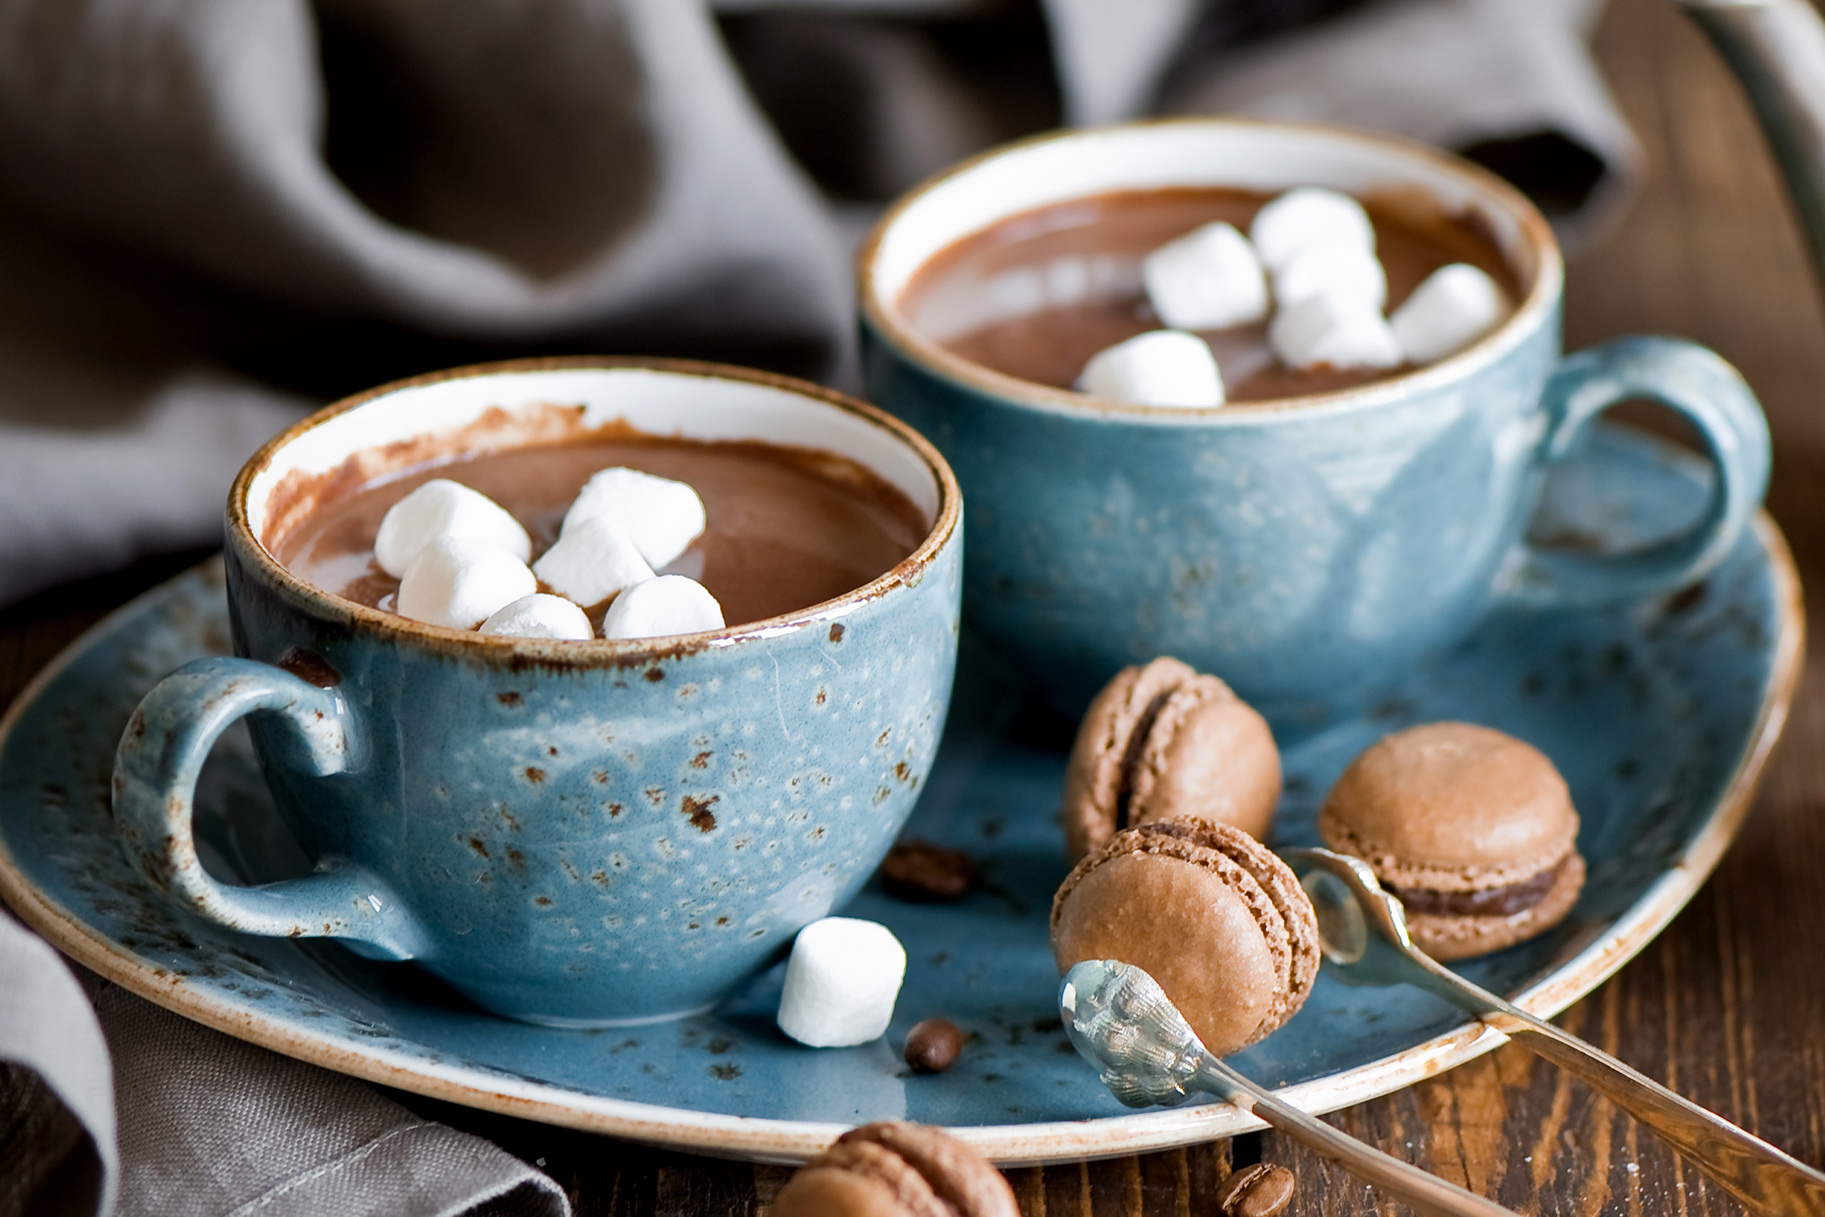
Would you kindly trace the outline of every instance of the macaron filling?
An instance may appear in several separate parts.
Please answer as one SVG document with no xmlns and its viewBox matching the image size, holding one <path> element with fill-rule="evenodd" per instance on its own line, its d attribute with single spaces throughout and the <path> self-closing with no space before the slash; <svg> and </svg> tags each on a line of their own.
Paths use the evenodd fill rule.
<svg viewBox="0 0 1825 1217">
<path fill-rule="evenodd" d="M 1127 740 L 1118 776 L 1114 806 L 1115 815 L 1114 826 L 1117 831 L 1130 827 L 1130 809 L 1141 764 L 1152 731 L 1167 703 L 1176 691 L 1175 687 L 1163 690 L 1154 696 L 1144 707 Z"/>
<path fill-rule="evenodd" d="M 1503 917 L 1515 915 L 1538 905 L 1551 893 L 1571 861 L 1569 855 L 1554 865 L 1526 880 L 1499 887 L 1467 891 L 1443 891 L 1420 887 L 1408 888 L 1385 884 L 1400 900 L 1408 913 L 1450 916 Z"/>
</svg>

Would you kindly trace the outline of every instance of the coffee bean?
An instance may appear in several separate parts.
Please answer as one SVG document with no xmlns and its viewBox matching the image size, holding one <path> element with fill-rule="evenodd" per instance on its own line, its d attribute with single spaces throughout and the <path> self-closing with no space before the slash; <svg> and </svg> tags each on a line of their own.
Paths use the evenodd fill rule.
<svg viewBox="0 0 1825 1217">
<path fill-rule="evenodd" d="M 962 851 L 943 847 L 919 840 L 907 840 L 893 847 L 883 862 L 880 873 L 887 891 L 898 899 L 918 903 L 945 902 L 959 899 L 974 887 L 980 878 L 980 872 L 971 858 Z"/>
<path fill-rule="evenodd" d="M 922 1020 L 912 1028 L 905 1042 L 903 1056 L 908 1065 L 917 1073 L 937 1073 L 950 1069 L 960 1055 L 966 1038 L 964 1032 L 948 1020 L 940 1018 Z"/>
<path fill-rule="evenodd" d="M 1295 1190 L 1296 1178 L 1290 1170 L 1278 1165 L 1258 1163 L 1236 1169 L 1219 1188 L 1215 1200 L 1225 1217 L 1274 1217 L 1288 1206 Z"/>
</svg>

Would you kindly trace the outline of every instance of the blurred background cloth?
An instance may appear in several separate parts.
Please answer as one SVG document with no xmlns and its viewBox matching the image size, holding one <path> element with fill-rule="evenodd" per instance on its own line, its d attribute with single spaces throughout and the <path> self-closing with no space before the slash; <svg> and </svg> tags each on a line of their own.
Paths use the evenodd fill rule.
<svg viewBox="0 0 1825 1217">
<path fill-rule="evenodd" d="M 0 0 L 0 602 L 149 553 L 209 543 L 231 473 L 259 441 L 315 402 L 428 368 L 520 354 L 635 351 L 753 363 L 847 386 L 854 374 L 848 254 L 884 201 L 963 156 L 1035 130 L 1157 113 L 1238 113 L 1374 127 L 1454 148 L 1509 176 L 1546 209 L 1568 241 L 1585 241 L 1619 213 L 1638 154 L 1585 49 L 1601 0 L 770 0 L 370 0 Z"/>
<path fill-rule="evenodd" d="M 1454 148 L 1507 176 L 1540 203 L 1569 244 L 1592 240 L 1624 207 L 1639 155 L 1585 49 L 1601 0 L 800 0 L 71 0 L 0 0 L 0 603 L 152 553 L 213 543 L 232 473 L 260 442 L 316 404 L 400 375 L 513 354 L 596 352 L 668 354 L 754 364 L 849 386 L 855 374 L 848 257 L 883 203 L 929 174 L 984 147 L 1066 123 L 1102 123 L 1155 113 L 1236 113 L 1375 128 Z M 84 992 L 52 953 L 0 916 L 0 1212 L 90 1214 L 117 1192 L 119 1213 L 562 1213 L 567 1204 L 547 1179 L 491 1146 L 420 1120 L 369 1088 L 228 1040 L 112 989 Z"/>
</svg>

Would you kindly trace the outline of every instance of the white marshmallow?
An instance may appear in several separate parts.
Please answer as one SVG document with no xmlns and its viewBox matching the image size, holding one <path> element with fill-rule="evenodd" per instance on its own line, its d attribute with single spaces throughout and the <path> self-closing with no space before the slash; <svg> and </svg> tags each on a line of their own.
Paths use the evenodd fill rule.
<svg viewBox="0 0 1825 1217">
<path fill-rule="evenodd" d="M 906 956 L 903 946 L 884 925 L 859 919 L 828 917 L 807 925 L 796 937 L 787 966 L 777 1020 L 781 1029 L 791 1037 L 811 1047 L 842 1047 L 866 1043 L 881 1036 L 887 1028 L 905 974 Z"/>
<path fill-rule="evenodd" d="M 562 525 L 561 534 L 591 516 L 605 517 L 625 531 L 650 566 L 658 570 L 676 559 L 706 527 L 706 513 L 701 499 L 689 484 L 622 467 L 601 470 L 589 479 L 568 511 Z"/>
<path fill-rule="evenodd" d="M 590 516 L 565 529 L 558 540 L 533 564 L 532 571 L 546 586 L 578 605 L 595 605 L 640 582 L 654 578 L 654 572 L 627 533 L 604 516 Z"/>
<path fill-rule="evenodd" d="M 531 570 L 516 555 L 491 545 L 442 537 L 423 548 L 402 577 L 396 600 L 397 613 L 410 619 L 462 629 L 472 629 L 506 604 L 537 592 L 537 581 Z"/>
<path fill-rule="evenodd" d="M 1402 352 L 1386 320 L 1373 305 L 1347 296 L 1319 295 L 1278 311 L 1268 330 L 1268 343 L 1283 364 L 1300 369 L 1326 364 L 1338 368 L 1386 368 L 1402 363 Z"/>
<path fill-rule="evenodd" d="M 698 582 L 682 575 L 664 575 L 635 584 L 618 595 L 605 614 L 602 627 L 602 637 L 606 639 L 630 639 L 692 633 L 723 628 L 725 624 L 720 606 L 711 593 Z"/>
<path fill-rule="evenodd" d="M 1461 350 L 1503 321 L 1512 309 L 1506 293 L 1489 275 L 1473 265 L 1457 263 L 1440 268 L 1422 282 L 1390 318 L 1390 326 L 1407 359 L 1416 364 L 1429 363 Z"/>
<path fill-rule="evenodd" d="M 383 518 L 373 547 L 377 561 L 389 575 L 401 579 L 421 551 L 433 541 L 449 538 L 486 544 L 514 555 L 522 563 L 530 559 L 531 543 L 527 532 L 512 515 L 481 493 L 449 479 L 436 478 L 426 482 L 393 505 Z"/>
<path fill-rule="evenodd" d="M 1319 294 L 1341 295 L 1361 300 L 1379 312 L 1386 300 L 1387 284 L 1384 268 L 1372 251 L 1353 244 L 1329 244 L 1305 247 L 1287 260 L 1273 277 L 1276 308 L 1285 309 Z"/>
<path fill-rule="evenodd" d="M 1143 278 L 1149 302 L 1166 326 L 1182 330 L 1213 330 L 1262 321 L 1269 311 L 1266 277 L 1249 241 L 1229 223 L 1209 223 L 1149 253 L 1143 263 Z"/>
<path fill-rule="evenodd" d="M 516 599 L 492 613 L 480 626 L 479 633 L 509 637 L 585 640 L 593 639 L 594 631 L 584 611 L 563 597 L 538 592 Z"/>
<path fill-rule="evenodd" d="M 1158 330 L 1141 334 L 1096 353 L 1085 366 L 1078 385 L 1081 391 L 1096 396 L 1137 404 L 1185 407 L 1221 406 L 1226 400 L 1220 371 L 1208 344 L 1196 335 L 1178 330 Z"/>
<path fill-rule="evenodd" d="M 1305 187 L 1287 191 L 1261 208 L 1251 225 L 1250 234 L 1258 257 L 1271 271 L 1277 271 L 1302 249 L 1318 245 L 1347 244 L 1371 251 L 1375 248 L 1374 228 L 1363 206 L 1350 196 L 1325 188 Z"/>
</svg>

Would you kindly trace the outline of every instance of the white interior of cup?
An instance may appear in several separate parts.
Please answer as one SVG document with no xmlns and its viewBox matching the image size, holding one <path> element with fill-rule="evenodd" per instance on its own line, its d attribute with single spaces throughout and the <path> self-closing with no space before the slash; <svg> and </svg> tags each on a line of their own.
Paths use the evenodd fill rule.
<svg viewBox="0 0 1825 1217">
<path fill-rule="evenodd" d="M 1298 186 L 1323 186 L 1359 196 L 1413 189 L 1424 191 L 1449 214 L 1477 214 L 1524 285 L 1537 287 L 1541 252 L 1527 236 L 1524 216 L 1513 194 L 1438 154 L 1340 130 L 1228 120 L 1201 120 L 1103 128 L 1020 145 L 985 158 L 924 189 L 904 204 L 882 235 L 872 257 L 869 284 L 876 310 L 905 322 L 896 305 L 918 268 L 947 246 L 998 221 L 1037 208 L 1110 191 L 1215 186 L 1274 193 Z"/>
<path fill-rule="evenodd" d="M 470 428 L 492 410 L 533 417 L 553 406 L 577 409 L 576 431 L 586 431 L 620 422 L 651 435 L 706 440 L 749 440 L 828 451 L 858 462 L 904 493 L 924 514 L 928 528 L 936 521 L 940 503 L 940 482 L 921 454 L 886 426 L 838 405 L 773 384 L 684 371 L 629 367 L 580 367 L 484 373 L 399 388 L 310 427 L 273 453 L 268 465 L 252 479 L 245 508 L 252 535 L 264 539 L 276 489 L 292 476 L 310 477 L 333 471 L 354 456 Z"/>
</svg>

